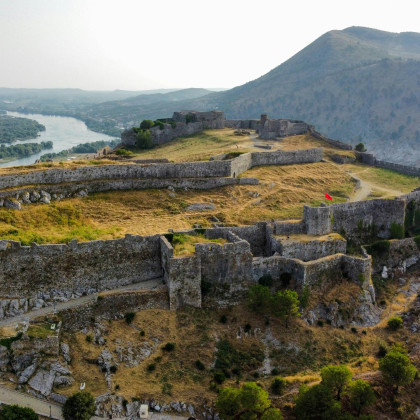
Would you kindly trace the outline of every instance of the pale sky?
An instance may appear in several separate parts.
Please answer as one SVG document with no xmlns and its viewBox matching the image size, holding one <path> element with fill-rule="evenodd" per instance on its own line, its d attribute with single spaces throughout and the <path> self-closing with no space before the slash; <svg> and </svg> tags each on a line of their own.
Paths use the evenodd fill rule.
<svg viewBox="0 0 420 420">
<path fill-rule="evenodd" d="M 22 88 L 78 88 L 90 90 L 112 90 L 117 89 L 138 90 L 163 88 L 218 87 L 230 88 L 254 80 L 282 63 L 327 31 L 352 26 L 363 26 L 394 32 L 420 32 L 420 0 L 206 0 L 0 0 L 0 86 Z"/>
</svg>

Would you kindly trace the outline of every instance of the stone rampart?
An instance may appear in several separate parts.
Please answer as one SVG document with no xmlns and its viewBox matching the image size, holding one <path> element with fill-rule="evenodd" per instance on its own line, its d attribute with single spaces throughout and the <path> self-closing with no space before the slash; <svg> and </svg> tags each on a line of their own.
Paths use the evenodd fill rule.
<svg viewBox="0 0 420 420">
<path fill-rule="evenodd" d="M 347 242 L 343 239 L 323 237 L 319 239 L 315 237 L 311 239 L 304 238 L 300 239 L 289 239 L 282 237 L 272 237 L 272 250 L 279 253 L 281 256 L 299 259 L 303 261 L 310 261 L 336 254 L 346 254 Z"/>
<path fill-rule="evenodd" d="M 3 298 L 18 298 L 29 299 L 29 309 L 45 301 L 60 300 L 66 300 L 76 296 L 119 287 L 130 284 L 161 277 L 162 273 L 159 235 L 141 237 L 134 235 L 126 235 L 124 239 L 104 240 L 78 243 L 74 241 L 61 245 L 43 245 L 21 246 L 20 242 L 0 240 L 0 293 Z"/>
<path fill-rule="evenodd" d="M 231 176 L 234 178 L 240 174 L 252 168 L 253 164 L 252 163 L 252 158 L 253 154 L 251 153 L 246 153 L 239 156 L 231 161 Z"/>
<path fill-rule="evenodd" d="M 267 255 L 267 246 L 268 242 L 267 227 L 267 222 L 259 222 L 254 225 L 233 227 L 221 227 L 209 229 L 206 230 L 206 236 L 210 239 L 223 238 L 228 239 L 228 233 L 231 232 L 238 236 L 241 239 L 247 241 L 250 245 L 252 254 L 255 256 L 263 256 Z"/>
<path fill-rule="evenodd" d="M 201 263 L 201 280 L 213 284 L 226 284 L 230 286 L 230 292 L 234 291 L 237 287 L 242 288 L 243 284 L 251 280 L 252 260 L 253 257 L 251 252 L 249 243 L 243 240 L 236 239 L 236 242 L 228 243 L 222 245 L 217 243 L 212 243 L 196 244 L 196 255 Z M 231 241 L 234 238 L 230 237 Z"/>
<path fill-rule="evenodd" d="M 138 179 L 100 180 L 88 182 L 69 183 L 43 186 L 42 188 L 29 187 L 0 191 L 0 201 L 9 198 L 15 198 L 20 200 L 25 193 L 31 194 L 35 192 L 45 191 L 51 195 L 63 195 L 64 197 L 77 196 L 79 192 L 83 190 L 87 193 L 92 193 L 108 191 L 131 190 L 154 189 L 164 189 L 170 187 L 177 189 L 183 189 L 204 190 L 234 185 L 258 185 L 259 180 L 255 178 L 243 178 L 217 177 L 209 178 L 188 178 L 166 179 Z"/>
<path fill-rule="evenodd" d="M 352 150 L 352 146 L 343 142 L 329 138 L 316 131 L 313 126 L 309 125 L 308 128 L 309 132 L 313 137 L 323 141 L 335 147 L 346 150 Z"/>
<path fill-rule="evenodd" d="M 389 238 L 391 235 L 391 225 L 394 223 L 403 226 L 405 214 L 405 201 L 400 199 L 388 200 L 390 199 L 375 199 L 359 202 L 341 203 L 323 207 L 316 207 L 304 206 L 304 210 L 303 221 L 305 225 L 307 234 L 318 235 L 328 234 L 332 231 L 345 234 L 349 238 L 360 235 L 374 226 L 377 231 L 377 236 L 381 238 Z"/>
<path fill-rule="evenodd" d="M 241 129 L 245 129 L 258 130 L 260 126 L 260 120 L 256 119 L 251 119 L 247 120 L 225 120 L 224 124 L 225 128 Z"/>
<path fill-rule="evenodd" d="M 381 238 L 391 238 L 391 225 L 394 223 L 403 226 L 405 214 L 405 201 L 398 199 L 374 199 L 360 202 L 342 203 L 329 206 L 332 212 L 332 230 L 339 233 L 344 231 L 346 235 L 350 237 L 360 233 L 360 229 L 365 229 L 370 226 L 374 225 L 377 230 L 377 236 Z"/>
<path fill-rule="evenodd" d="M 284 221 L 275 221 L 273 225 L 273 234 L 278 235 L 283 235 L 302 234 L 306 233 L 306 228 L 305 223 L 301 220 L 286 220 Z"/>
<path fill-rule="evenodd" d="M 294 135 L 303 134 L 307 132 L 309 128 L 308 124 L 302 121 L 298 121 L 285 119 L 265 119 L 260 121 L 259 134 L 260 139 L 275 139 L 278 137 L 282 137 Z"/>
<path fill-rule="evenodd" d="M 320 162 L 323 157 L 323 148 L 313 148 L 313 149 L 290 151 L 261 152 L 256 152 L 252 153 L 252 166 L 275 165 L 281 165 L 296 164 L 309 163 Z"/>
<path fill-rule="evenodd" d="M 373 154 L 364 152 L 356 152 L 356 156 L 358 161 L 362 163 L 377 167 L 396 171 L 397 172 L 412 176 L 420 177 L 420 168 L 418 167 L 404 165 L 380 160 L 376 159 L 376 158 Z"/>
</svg>

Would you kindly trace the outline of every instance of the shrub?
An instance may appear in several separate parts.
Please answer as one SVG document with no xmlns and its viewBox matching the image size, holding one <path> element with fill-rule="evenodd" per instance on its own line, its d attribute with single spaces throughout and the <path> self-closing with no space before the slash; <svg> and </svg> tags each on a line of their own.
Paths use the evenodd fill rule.
<svg viewBox="0 0 420 420">
<path fill-rule="evenodd" d="M 375 242 L 374 243 L 366 247 L 366 250 L 372 255 L 376 257 L 380 257 L 388 253 L 390 248 L 390 242 L 387 240 L 383 240 Z"/>
<path fill-rule="evenodd" d="M 308 306 L 310 297 L 310 290 L 308 286 L 305 286 L 302 290 L 300 295 L 299 298 L 300 304 L 302 308 L 306 308 Z"/>
<path fill-rule="evenodd" d="M 395 331 L 402 327 L 403 323 L 403 320 L 399 317 L 392 317 L 388 320 L 387 324 L 390 329 L 394 331 Z"/>
<path fill-rule="evenodd" d="M 194 364 L 197 369 L 202 371 L 205 370 L 205 366 L 200 360 L 196 360 Z"/>
<path fill-rule="evenodd" d="M 368 383 L 360 379 L 350 383 L 349 390 L 350 404 L 353 409 L 357 411 L 357 416 L 359 417 L 363 408 L 364 408 L 374 403 L 376 398 L 373 390 L 369 383 Z"/>
<path fill-rule="evenodd" d="M 11 420 L 38 420 L 38 416 L 32 408 L 21 407 L 17 405 L 3 405 L 0 409 L 0 419 Z"/>
<path fill-rule="evenodd" d="M 175 343 L 167 342 L 169 343 L 167 343 L 161 348 L 165 351 L 170 352 L 174 350 L 175 348 Z"/>
<path fill-rule="evenodd" d="M 117 149 L 115 153 L 116 155 L 125 156 L 129 156 L 133 155 L 133 152 L 125 149 L 120 148 L 122 149 Z"/>
<path fill-rule="evenodd" d="M 420 235 L 416 236 L 415 235 L 414 240 L 418 248 L 419 250 L 420 248 Z"/>
<path fill-rule="evenodd" d="M 167 382 L 164 382 L 162 386 L 162 392 L 163 394 L 172 395 L 172 393 L 173 385 Z"/>
<path fill-rule="evenodd" d="M 65 420 L 87 420 L 91 418 L 95 413 L 96 403 L 95 399 L 91 393 L 85 392 L 77 392 L 67 399 L 63 407 L 63 416 Z"/>
<path fill-rule="evenodd" d="M 249 333 L 251 330 L 251 326 L 248 322 L 244 327 L 244 331 L 245 333 Z"/>
<path fill-rule="evenodd" d="M 269 309 L 272 297 L 271 293 L 268 287 L 260 284 L 250 286 L 248 293 L 248 304 L 250 308 L 256 312 L 265 312 Z"/>
<path fill-rule="evenodd" d="M 283 288 L 287 288 L 291 282 L 292 276 L 290 273 L 285 272 L 280 275 L 280 281 L 282 285 Z"/>
<path fill-rule="evenodd" d="M 145 130 L 147 130 L 153 127 L 154 126 L 154 122 L 151 120 L 143 120 L 140 125 L 140 129 Z"/>
<path fill-rule="evenodd" d="M 404 229 L 403 225 L 393 222 L 392 221 L 390 230 L 391 236 L 391 238 L 396 239 L 403 239 L 405 235 L 404 234 Z"/>
<path fill-rule="evenodd" d="M 279 395 L 281 395 L 284 391 L 287 385 L 287 381 L 284 378 L 280 377 L 275 377 L 271 384 L 271 390 L 274 394 Z"/>
<path fill-rule="evenodd" d="M 263 286 L 270 287 L 271 287 L 273 283 L 272 276 L 269 274 L 264 274 L 263 276 L 259 278 L 258 283 Z"/>
<path fill-rule="evenodd" d="M 154 363 L 152 363 L 147 366 L 147 371 L 150 372 L 154 371 L 156 368 L 156 364 Z"/>
<path fill-rule="evenodd" d="M 145 331 L 143 330 L 140 331 L 140 336 L 143 337 L 145 336 Z"/>
<path fill-rule="evenodd" d="M 226 379 L 226 378 L 225 374 L 221 371 L 216 371 L 214 374 L 214 381 L 218 384 L 222 384 Z"/>
<path fill-rule="evenodd" d="M 344 365 L 338 366 L 327 366 L 321 369 L 322 384 L 336 393 L 337 400 L 340 401 L 341 393 L 348 384 L 352 376 L 350 369 Z"/>
<path fill-rule="evenodd" d="M 164 123 L 162 121 L 158 120 L 157 119 L 154 123 L 154 126 L 159 126 L 159 129 L 162 130 L 164 129 Z"/>
<path fill-rule="evenodd" d="M 203 296 L 209 293 L 211 289 L 211 283 L 205 280 L 201 280 L 201 292 Z"/>
<path fill-rule="evenodd" d="M 219 320 L 219 322 L 225 324 L 227 322 L 227 318 L 225 314 L 221 315 L 221 316 Z"/>
<path fill-rule="evenodd" d="M 117 366 L 113 365 L 110 367 L 110 372 L 112 373 L 116 373 L 117 369 Z"/>
<path fill-rule="evenodd" d="M 362 142 L 361 142 L 355 146 L 355 150 L 361 152 L 366 152 L 366 150 L 367 150 Z"/>
<path fill-rule="evenodd" d="M 135 313 L 133 312 L 129 312 L 124 315 L 124 318 L 127 324 L 131 324 L 135 317 Z"/>
<path fill-rule="evenodd" d="M 86 335 L 86 342 L 91 343 L 92 343 L 93 340 L 92 335 L 88 334 L 90 335 Z"/>
<path fill-rule="evenodd" d="M 317 323 L 317 324 L 319 327 L 323 327 L 324 326 L 324 322 L 322 320 L 318 320 Z"/>
<path fill-rule="evenodd" d="M 153 146 L 153 139 L 151 134 L 149 130 L 143 130 L 138 132 L 136 137 L 137 139 L 137 147 L 141 149 L 151 149 Z"/>
</svg>

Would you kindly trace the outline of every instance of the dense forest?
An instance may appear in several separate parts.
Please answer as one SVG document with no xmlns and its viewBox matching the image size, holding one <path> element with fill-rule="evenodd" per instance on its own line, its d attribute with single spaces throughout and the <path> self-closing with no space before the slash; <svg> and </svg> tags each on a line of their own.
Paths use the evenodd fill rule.
<svg viewBox="0 0 420 420">
<path fill-rule="evenodd" d="M 5 115 L 0 115 L 0 143 L 9 143 L 13 142 L 17 140 L 23 140 L 27 139 L 36 138 L 40 131 L 45 131 L 45 128 L 46 127 L 34 120 L 23 118 L 13 117 Z"/>
<path fill-rule="evenodd" d="M 99 141 L 87 143 L 80 144 L 69 149 L 56 153 L 48 153 L 41 156 L 40 159 L 41 161 L 45 161 L 49 159 L 53 159 L 57 157 L 67 157 L 73 154 L 96 153 L 100 149 L 106 146 L 115 147 L 120 141 L 117 139 L 109 142 L 105 141 Z"/>
<path fill-rule="evenodd" d="M 34 143 L 27 143 L 16 145 L 6 146 L 3 144 L 0 145 L 0 159 L 21 158 L 30 156 L 41 151 L 45 149 L 50 149 L 54 146 L 52 141 L 46 141 L 48 142 Z"/>
</svg>

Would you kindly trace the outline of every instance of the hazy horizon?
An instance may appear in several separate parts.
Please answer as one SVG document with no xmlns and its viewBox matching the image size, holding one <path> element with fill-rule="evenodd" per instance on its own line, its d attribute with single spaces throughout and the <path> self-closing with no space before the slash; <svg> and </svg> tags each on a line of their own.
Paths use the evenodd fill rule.
<svg viewBox="0 0 420 420">
<path fill-rule="evenodd" d="M 0 86 L 10 88 L 78 89 L 96 91 L 123 90 L 138 91 L 164 89 L 184 89 L 189 88 L 228 89 L 258 78 L 288 59 L 326 32 L 351 26 L 363 26 L 391 32 L 420 32 L 416 10 L 411 1 L 401 0 L 395 8 L 395 1 L 368 1 L 337 2 L 332 0 L 308 1 L 297 1 L 292 4 L 283 4 L 273 0 L 224 2 L 216 0 L 204 7 L 191 0 L 142 2 L 131 0 L 112 1 L 108 0 L 35 0 L 29 2 L 22 0 L 0 0 L 0 51 L 2 59 L 0 70 Z"/>
</svg>

